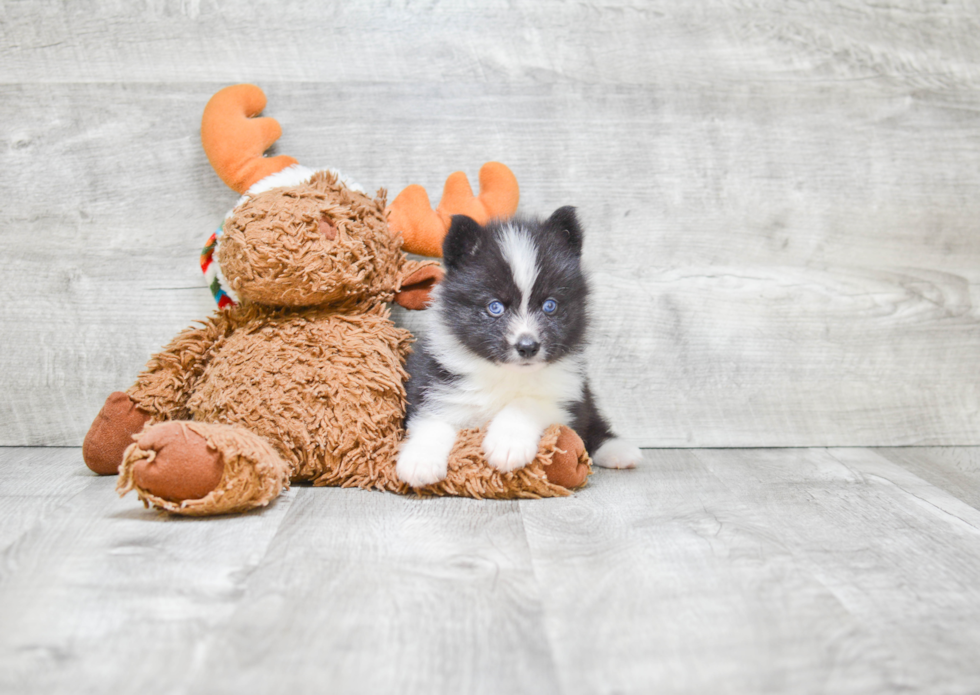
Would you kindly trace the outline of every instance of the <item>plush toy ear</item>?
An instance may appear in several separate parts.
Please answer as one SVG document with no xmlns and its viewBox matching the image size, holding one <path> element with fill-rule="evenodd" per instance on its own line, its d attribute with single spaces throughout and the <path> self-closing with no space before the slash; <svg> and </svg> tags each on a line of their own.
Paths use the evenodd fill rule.
<svg viewBox="0 0 980 695">
<path fill-rule="evenodd" d="M 395 296 L 395 302 L 409 310 L 421 310 L 426 308 L 430 301 L 432 289 L 442 280 L 444 274 L 441 268 L 435 264 L 427 264 L 410 271 L 402 281 L 401 285 Z M 411 261 L 406 263 L 415 263 Z"/>
<path fill-rule="evenodd" d="M 468 257 L 476 253 L 480 246 L 485 233 L 485 228 L 469 217 L 464 215 L 454 215 L 451 219 L 451 223 L 444 239 L 442 251 L 444 265 L 448 271 L 452 271 L 460 267 Z"/>
<path fill-rule="evenodd" d="M 575 253 L 580 256 L 582 251 L 582 245 L 583 235 L 575 210 L 574 206 L 565 206 L 558 209 L 546 220 L 545 225 L 561 233 Z"/>
</svg>

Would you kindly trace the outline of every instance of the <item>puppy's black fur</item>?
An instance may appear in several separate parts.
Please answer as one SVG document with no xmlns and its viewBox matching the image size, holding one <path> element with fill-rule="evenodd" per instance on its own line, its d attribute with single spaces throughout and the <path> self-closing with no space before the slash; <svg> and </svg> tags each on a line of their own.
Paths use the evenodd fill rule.
<svg viewBox="0 0 980 695">
<path fill-rule="evenodd" d="M 579 380 L 578 398 L 560 404 L 568 415 L 567 422 L 583 439 L 588 451 L 593 452 L 614 435 L 595 405 L 585 373 L 583 355 L 588 324 L 588 281 L 581 268 L 582 232 L 573 206 L 561 207 L 545 220 L 524 218 L 482 226 L 466 216 L 454 216 L 443 245 L 443 260 L 446 273 L 430 309 L 437 323 L 454 338 L 453 352 L 478 357 L 489 365 L 520 365 L 515 349 L 515 327 L 528 326 L 540 348 L 537 367 L 547 369 L 559 363 L 578 365 L 563 378 Z M 432 340 L 423 339 L 408 360 L 408 421 L 419 411 L 447 407 L 445 403 L 435 403 L 433 394 L 446 392 L 467 379 L 445 363 L 454 361 L 444 345 L 435 349 Z M 507 241 L 516 228 L 533 247 L 533 254 L 526 254 L 537 271 L 530 292 L 521 287 L 516 248 L 524 248 Z M 487 309 L 493 301 L 504 306 L 504 314 L 495 317 Z M 551 313 L 543 310 L 549 299 L 557 304 Z M 465 426 L 482 426 L 483 421 Z"/>
</svg>

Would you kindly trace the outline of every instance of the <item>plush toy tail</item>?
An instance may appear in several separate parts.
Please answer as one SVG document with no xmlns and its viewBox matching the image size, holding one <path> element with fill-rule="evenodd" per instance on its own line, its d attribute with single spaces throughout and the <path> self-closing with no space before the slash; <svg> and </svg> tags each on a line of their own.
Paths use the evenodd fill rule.
<svg viewBox="0 0 980 695">
<path fill-rule="evenodd" d="M 281 128 L 277 121 L 269 117 L 255 118 L 266 105 L 266 97 L 259 87 L 249 84 L 240 84 L 223 88 L 211 97 L 202 115 L 201 138 L 203 147 L 212 166 L 221 179 L 236 192 L 243 194 L 255 183 L 268 176 L 298 163 L 295 159 L 284 155 L 268 158 L 262 155 L 281 135 Z"/>
<path fill-rule="evenodd" d="M 452 216 L 458 214 L 469 216 L 480 224 L 486 224 L 490 219 L 511 217 L 516 211 L 519 200 L 519 188 L 516 177 L 507 166 L 498 162 L 488 162 L 481 167 L 479 174 L 480 195 L 475 197 L 464 172 L 455 172 L 447 178 L 439 206 L 433 211 L 426 190 L 418 185 L 410 185 L 397 196 L 388 209 L 388 222 L 391 233 L 401 233 L 403 240 L 403 248 L 409 252 L 432 257 L 442 257 L 442 242 L 449 228 Z"/>
</svg>

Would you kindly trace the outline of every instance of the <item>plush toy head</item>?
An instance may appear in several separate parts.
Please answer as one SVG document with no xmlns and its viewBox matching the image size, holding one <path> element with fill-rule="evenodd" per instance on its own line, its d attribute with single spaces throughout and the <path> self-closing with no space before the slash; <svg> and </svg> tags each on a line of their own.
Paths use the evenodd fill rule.
<svg viewBox="0 0 980 695">
<path fill-rule="evenodd" d="M 304 183 L 285 188 L 274 188 L 246 198 L 225 221 L 217 258 L 228 283 L 240 299 L 263 304 L 295 307 L 357 302 L 366 299 L 391 300 L 402 283 L 401 268 L 404 260 L 400 240 L 389 233 L 385 220 L 385 201 L 383 197 L 372 199 L 347 187 L 330 171 L 319 171 Z"/>
</svg>

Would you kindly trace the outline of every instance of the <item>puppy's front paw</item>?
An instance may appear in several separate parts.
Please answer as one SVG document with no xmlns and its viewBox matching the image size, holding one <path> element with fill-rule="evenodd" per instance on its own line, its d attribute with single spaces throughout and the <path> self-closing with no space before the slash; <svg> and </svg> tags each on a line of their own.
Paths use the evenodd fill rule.
<svg viewBox="0 0 980 695">
<path fill-rule="evenodd" d="M 605 468 L 613 468 L 617 469 L 634 468 L 642 459 L 642 454 L 639 448 L 620 438 L 612 438 L 602 444 L 592 457 L 594 463 L 598 466 Z"/>
<path fill-rule="evenodd" d="M 503 418 L 497 417 L 490 425 L 483 442 L 483 449 L 489 463 L 499 471 L 504 473 L 513 471 L 525 466 L 533 460 L 537 454 L 541 432 L 526 422 L 511 418 Z"/>
<path fill-rule="evenodd" d="M 418 445 L 412 446 L 411 442 L 407 442 L 400 453 L 396 466 L 396 473 L 399 479 L 413 487 L 419 487 L 436 483 L 446 478 L 448 469 L 448 459 L 439 457 L 425 447 Z"/>
<path fill-rule="evenodd" d="M 436 483 L 446 478 L 448 471 L 448 458 L 455 440 L 456 432 L 450 425 L 436 421 L 424 421 L 415 425 L 407 438 L 402 444 L 396 465 L 396 473 L 399 479 L 413 487 L 419 487 Z"/>
</svg>

